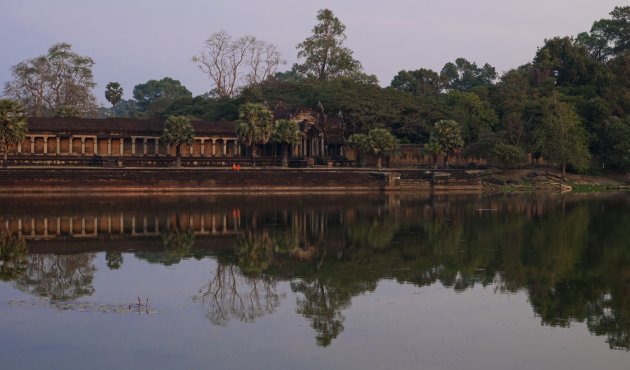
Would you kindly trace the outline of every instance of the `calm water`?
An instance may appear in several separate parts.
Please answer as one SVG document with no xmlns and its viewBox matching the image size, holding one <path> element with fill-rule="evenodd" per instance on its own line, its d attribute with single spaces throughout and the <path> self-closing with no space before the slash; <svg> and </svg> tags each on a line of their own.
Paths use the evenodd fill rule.
<svg viewBox="0 0 630 370">
<path fill-rule="evenodd" d="M 233 369 L 629 369 L 630 354 L 630 194 L 543 196 L 422 195 L 294 197 L 82 198 L 0 198 L 0 229 L 5 230 L 0 245 L 0 369 L 78 368 Z"/>
</svg>

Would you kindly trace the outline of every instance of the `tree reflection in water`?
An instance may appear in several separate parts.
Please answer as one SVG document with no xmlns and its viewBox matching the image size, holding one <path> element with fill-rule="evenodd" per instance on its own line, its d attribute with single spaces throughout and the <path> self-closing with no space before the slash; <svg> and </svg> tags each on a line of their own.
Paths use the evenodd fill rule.
<svg viewBox="0 0 630 370">
<path fill-rule="evenodd" d="M 191 229 L 183 230 L 177 227 L 171 227 L 160 234 L 162 245 L 162 249 L 158 251 L 140 251 L 135 253 L 136 257 L 140 259 L 143 259 L 151 263 L 159 263 L 167 266 L 179 263 L 183 259 L 191 256 L 195 241 L 195 237 L 194 233 Z"/>
<path fill-rule="evenodd" d="M 27 269 L 15 279 L 14 283 L 17 288 L 29 294 L 49 299 L 53 301 L 62 301 L 75 299 L 93 294 L 94 290 L 92 285 L 95 269 L 93 262 L 95 256 L 92 252 L 71 255 L 37 254 L 28 256 Z"/>
<path fill-rule="evenodd" d="M 0 280 L 5 281 L 10 281 L 15 279 L 25 271 L 27 267 L 27 257 L 28 249 L 25 241 L 21 236 L 10 234 L 4 230 L 0 232 Z"/>
<path fill-rule="evenodd" d="M 122 253 L 118 251 L 107 251 L 105 256 L 106 260 L 107 267 L 111 270 L 119 269 L 122 265 L 124 261 L 124 259 Z"/>
<path fill-rule="evenodd" d="M 230 264 L 224 264 L 218 263 L 215 271 L 207 285 L 203 286 L 193 298 L 203 306 L 209 321 L 216 325 L 226 325 L 232 317 L 243 322 L 253 322 L 259 317 L 273 313 L 280 303 L 281 296 L 277 291 L 277 280 L 264 274 L 245 275 L 240 272 L 238 267 Z"/>
</svg>

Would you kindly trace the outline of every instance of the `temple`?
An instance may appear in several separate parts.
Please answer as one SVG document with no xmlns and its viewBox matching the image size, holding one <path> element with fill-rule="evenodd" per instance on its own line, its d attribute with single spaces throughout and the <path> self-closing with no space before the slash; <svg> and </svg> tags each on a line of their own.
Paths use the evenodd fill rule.
<svg viewBox="0 0 630 370">
<path fill-rule="evenodd" d="M 168 165 L 175 154 L 175 148 L 160 140 L 166 120 L 156 119 L 109 118 L 104 119 L 64 117 L 34 117 L 27 120 L 28 132 L 24 141 L 9 148 L 9 162 L 18 165 L 84 165 L 153 166 Z M 343 121 L 337 117 L 329 117 L 308 110 L 290 112 L 281 106 L 274 110 L 274 119 L 290 119 L 298 122 L 304 135 L 300 143 L 289 147 L 290 163 L 295 166 L 313 165 L 324 161 L 343 161 L 344 151 Z M 209 121 L 193 120 L 192 124 L 196 133 L 192 145 L 182 145 L 181 152 L 184 166 L 210 166 L 249 160 L 249 149 L 240 143 L 235 131 L 236 121 Z M 282 144 L 268 143 L 257 147 L 262 164 L 279 164 L 282 156 Z"/>
<path fill-rule="evenodd" d="M 30 117 L 27 123 L 28 132 L 23 142 L 9 147 L 9 164 L 15 166 L 98 166 L 121 167 L 164 167 L 172 165 L 175 159 L 175 148 L 160 139 L 164 130 L 165 119 L 46 117 Z M 342 117 L 325 115 L 311 110 L 290 111 L 281 103 L 273 108 L 274 120 L 287 119 L 297 121 L 303 136 L 300 142 L 288 148 L 289 167 L 310 167 L 315 165 L 344 166 L 356 163 L 356 153 L 347 147 L 344 135 L 345 125 Z M 237 135 L 235 121 L 210 121 L 193 120 L 192 124 L 195 131 L 195 137 L 192 145 L 181 145 L 182 167 L 210 167 L 236 164 L 249 165 L 251 160 L 249 148 L 241 144 Z M 422 144 L 405 144 L 400 146 L 399 155 L 386 159 L 386 165 L 393 167 L 418 167 L 429 168 L 433 166 L 433 159 L 422 152 Z M 262 166 L 281 166 L 282 144 L 270 143 L 257 145 L 257 163 Z M 471 165 L 478 166 L 486 164 L 483 159 L 466 157 L 457 152 L 450 157 L 450 164 L 459 167 Z M 368 155 L 363 159 L 368 166 L 376 166 L 376 156 Z"/>
</svg>

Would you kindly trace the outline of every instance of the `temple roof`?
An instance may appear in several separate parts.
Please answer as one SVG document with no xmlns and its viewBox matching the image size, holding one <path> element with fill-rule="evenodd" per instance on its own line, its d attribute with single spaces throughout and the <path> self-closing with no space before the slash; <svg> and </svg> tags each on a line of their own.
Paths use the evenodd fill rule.
<svg viewBox="0 0 630 370">
<path fill-rule="evenodd" d="M 105 118 L 48 117 L 30 117 L 27 124 L 28 132 L 35 134 L 80 135 L 127 136 L 161 136 L 164 129 L 165 119 Z M 343 122 L 337 117 L 328 117 L 324 128 L 322 115 L 313 114 L 310 120 L 302 119 L 299 123 L 302 131 L 307 132 L 314 128 L 318 134 L 323 132 L 325 127 L 330 144 L 343 144 Z M 195 130 L 196 136 L 220 136 L 235 137 L 236 121 L 212 121 L 192 120 L 191 122 Z M 304 117 L 289 116 L 293 119 L 304 118 Z"/>
<path fill-rule="evenodd" d="M 104 119 L 96 118 L 53 117 L 32 117 L 28 119 L 27 127 L 30 133 L 38 133 L 75 134 L 98 135 L 118 135 L 159 136 L 163 133 L 165 119 L 106 118 Z M 223 135 L 230 136 L 234 136 L 236 123 L 229 121 L 216 121 L 212 122 L 197 120 L 191 121 L 197 136 L 219 136 Z"/>
</svg>

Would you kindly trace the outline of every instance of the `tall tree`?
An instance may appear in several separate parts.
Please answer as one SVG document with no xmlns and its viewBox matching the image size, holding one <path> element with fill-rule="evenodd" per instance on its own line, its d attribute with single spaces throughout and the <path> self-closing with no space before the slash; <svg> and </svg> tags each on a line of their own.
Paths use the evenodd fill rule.
<svg viewBox="0 0 630 370">
<path fill-rule="evenodd" d="M 236 132 L 241 142 L 247 147 L 249 147 L 252 159 L 252 165 L 255 166 L 256 150 L 258 144 L 265 144 L 271 139 L 273 128 L 273 114 L 264 104 L 256 103 L 246 103 L 240 108 L 238 125 L 236 127 Z"/>
<path fill-rule="evenodd" d="M 57 109 L 54 114 L 55 117 L 79 117 L 81 116 L 81 112 L 75 107 L 69 106 L 62 106 L 58 108 Z"/>
<path fill-rule="evenodd" d="M 138 103 L 139 110 L 147 111 L 151 105 L 169 105 L 175 100 L 181 98 L 192 98 L 192 93 L 178 80 L 173 79 L 169 77 L 165 77 L 160 80 L 150 80 L 145 83 L 136 85 L 133 90 L 133 97 Z"/>
<path fill-rule="evenodd" d="M 446 103 L 450 109 L 448 114 L 452 119 L 456 121 L 461 125 L 463 138 L 467 142 L 477 141 L 481 133 L 489 131 L 495 126 L 498 120 L 497 114 L 487 101 L 475 94 L 470 92 L 450 91 L 446 97 Z"/>
<path fill-rule="evenodd" d="M 325 80 L 338 77 L 352 77 L 358 74 L 362 74 L 362 67 L 361 63 L 353 58 L 353 53 L 349 48 L 342 46 L 346 38 L 345 31 L 345 25 L 328 9 L 320 9 L 317 15 L 317 23 L 312 30 L 312 35 L 308 37 L 301 43 L 297 45 L 299 59 L 303 59 L 303 63 L 297 65 L 297 70 L 303 75 L 310 77 L 314 77 L 320 80 Z"/>
<path fill-rule="evenodd" d="M 592 57 L 600 61 L 605 61 L 613 57 L 621 55 L 630 49 L 630 6 L 625 6 L 621 7 L 617 7 L 610 13 L 611 19 L 601 19 L 593 23 L 590 33 L 585 32 L 578 35 L 577 41 L 588 50 Z"/>
<path fill-rule="evenodd" d="M 13 79 L 5 84 L 4 89 L 5 95 L 16 100 L 24 105 L 29 115 L 36 116 L 51 115 L 58 109 L 63 106 L 76 108 L 84 115 L 95 113 L 97 108 L 95 96 L 91 93 L 96 84 L 93 79 L 92 69 L 94 62 L 90 57 L 82 56 L 72 51 L 69 43 L 58 43 L 50 47 L 46 55 L 23 61 L 11 67 L 11 72 Z"/>
<path fill-rule="evenodd" d="M 175 145 L 176 151 L 176 158 L 175 167 L 181 167 L 181 145 L 184 144 L 191 145 L 195 136 L 195 131 L 189 119 L 182 116 L 169 116 L 166 121 L 164 130 L 162 135 L 161 140 L 168 144 Z"/>
<path fill-rule="evenodd" d="M 424 96 L 439 95 L 442 88 L 442 79 L 438 73 L 429 69 L 420 68 L 420 69 L 411 71 L 401 70 L 393 79 L 390 85 L 391 87 L 399 90 L 406 91 L 418 96 Z"/>
<path fill-rule="evenodd" d="M 450 62 L 445 64 L 440 74 L 443 83 L 446 88 L 464 91 L 470 91 L 476 88 L 487 87 L 491 85 L 497 76 L 496 69 L 487 63 L 483 67 L 478 67 L 476 63 L 471 62 L 464 58 L 457 58 L 454 63 Z"/>
<path fill-rule="evenodd" d="M 27 132 L 25 111 L 20 103 L 6 99 L 0 99 L 0 149 L 3 153 L 3 167 L 8 167 L 8 152 L 9 146 L 17 144 L 23 141 Z"/>
<path fill-rule="evenodd" d="M 582 170 L 588 167 L 590 158 L 590 153 L 587 145 L 586 132 L 582 126 L 578 115 L 570 104 L 559 101 L 557 96 L 555 95 L 546 99 L 543 103 L 543 112 L 541 124 L 535 130 L 536 145 L 545 158 L 561 165 L 563 178 L 566 174 L 567 163 L 571 165 L 578 170 Z"/>
<path fill-rule="evenodd" d="M 274 142 L 282 144 L 283 149 L 282 154 L 282 167 L 288 167 L 288 146 L 299 143 L 303 136 L 303 134 L 300 130 L 298 122 L 290 120 L 281 119 L 275 122 L 272 135 L 272 139 Z"/>
<path fill-rule="evenodd" d="M 106 86 L 105 96 L 108 101 L 112 104 L 112 111 L 116 112 L 114 109 L 117 103 L 121 101 L 123 94 L 123 89 L 121 85 L 117 82 L 109 82 Z"/>
<path fill-rule="evenodd" d="M 545 41 L 545 45 L 538 50 L 534 59 L 534 66 L 544 78 L 549 78 L 557 86 L 571 87 L 576 86 L 584 86 L 599 87 L 603 82 L 605 77 L 602 65 L 591 57 L 585 48 L 580 45 L 576 40 L 570 37 L 556 37 Z"/>
<path fill-rule="evenodd" d="M 212 88 L 211 92 L 222 99 L 234 98 L 243 84 L 257 85 L 276 73 L 278 67 L 286 63 L 283 59 L 276 45 L 257 39 L 253 36 L 245 36 L 234 39 L 223 30 L 212 34 L 204 43 L 204 49 L 200 55 L 194 56 L 193 60 L 202 72 L 206 73 L 210 79 Z"/>
</svg>

